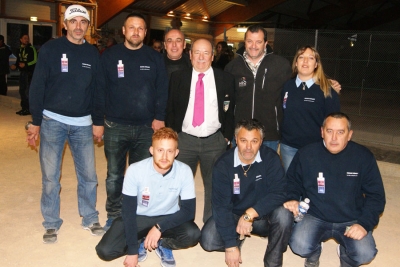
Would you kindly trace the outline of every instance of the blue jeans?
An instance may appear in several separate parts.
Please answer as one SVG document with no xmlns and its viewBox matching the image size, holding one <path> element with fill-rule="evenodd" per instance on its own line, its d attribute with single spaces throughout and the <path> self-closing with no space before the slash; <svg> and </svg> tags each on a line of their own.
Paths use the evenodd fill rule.
<svg viewBox="0 0 400 267">
<path fill-rule="evenodd" d="M 277 151 L 279 143 L 279 140 L 273 141 L 269 141 L 269 140 L 267 141 L 263 141 L 263 145 L 268 147 L 274 150 L 275 151 Z"/>
<path fill-rule="evenodd" d="M 39 152 L 42 175 L 42 186 L 41 211 L 44 218 L 43 225 L 45 229 L 59 229 L 63 221 L 60 217 L 60 172 L 65 142 L 68 141 L 75 165 L 75 169 L 78 181 L 78 190 L 77 188 L 79 214 L 83 217 L 82 222 L 82 226 L 89 226 L 94 223 L 98 222 L 98 213 L 96 210 L 97 186 L 98 183 L 95 168 L 95 162 L 92 126 L 73 126 L 62 123 L 47 117 L 43 116 L 40 133 L 40 152 Z"/>
<path fill-rule="evenodd" d="M 125 125 L 105 120 L 104 145 L 105 155 L 107 159 L 107 173 L 106 184 L 107 198 L 106 205 L 107 217 L 113 219 L 121 216 L 122 201 L 122 188 L 124 179 L 124 175 L 126 167 L 126 157 L 129 152 L 129 165 L 135 162 L 142 160 L 151 156 L 149 150 L 152 140 L 153 129 L 149 126 L 143 125 L 139 126 Z"/>
<path fill-rule="evenodd" d="M 254 220 L 253 225 L 253 229 L 251 233 L 263 237 L 268 236 L 268 243 L 264 258 L 264 266 L 269 267 L 275 267 L 282 266 L 283 258 L 283 254 L 287 249 L 288 242 L 290 237 L 293 221 L 293 214 L 282 206 L 277 208 L 267 216 Z M 221 252 L 225 251 L 224 242 L 217 230 L 215 221 L 212 216 L 202 228 L 201 233 L 200 244 L 205 251 L 219 251 Z M 241 217 L 233 213 L 236 225 Z M 237 245 L 240 249 L 242 242 L 237 239 Z"/>
<path fill-rule="evenodd" d="M 280 154 L 285 172 L 286 173 L 289 167 L 291 162 L 292 162 L 293 158 L 298 150 L 298 149 L 291 147 L 282 143 L 280 145 Z"/>
<path fill-rule="evenodd" d="M 356 221 L 341 223 L 331 223 L 323 221 L 308 214 L 307 213 L 303 220 L 295 224 L 289 244 L 293 252 L 299 256 L 307 258 L 307 262 L 318 262 L 321 252 L 321 243 L 333 237 L 340 245 L 340 259 L 341 267 L 353 267 L 368 263 L 373 260 L 373 259 L 377 253 L 375 242 L 370 231 L 362 240 L 354 240 L 343 235 L 346 230 L 346 226 L 350 226 L 357 222 Z"/>
</svg>

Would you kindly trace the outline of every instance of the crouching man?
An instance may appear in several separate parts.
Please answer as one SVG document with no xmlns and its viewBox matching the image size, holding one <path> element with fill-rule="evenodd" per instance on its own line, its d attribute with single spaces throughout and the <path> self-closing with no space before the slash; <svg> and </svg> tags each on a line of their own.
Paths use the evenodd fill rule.
<svg viewBox="0 0 400 267">
<path fill-rule="evenodd" d="M 296 216 L 298 212 L 299 199 L 310 198 L 310 207 L 303 220 L 295 224 L 289 244 L 294 253 L 305 258 L 305 267 L 318 267 L 322 248 L 321 243 L 333 237 L 339 244 L 338 249 L 341 267 L 355 267 L 372 261 L 377 251 L 372 231 L 378 223 L 380 214 L 383 212 L 385 204 L 385 194 L 381 176 L 374 156 L 368 149 L 350 140 L 352 136 L 351 121 L 345 113 L 330 113 L 324 120 L 321 130 L 323 140 L 306 146 L 297 152 L 287 172 L 289 201 L 283 205 Z"/>
<path fill-rule="evenodd" d="M 230 267 L 238 267 L 242 262 L 240 249 L 245 236 L 253 234 L 264 237 L 268 236 L 268 244 L 264 258 L 264 267 L 275 267 L 282 266 L 283 254 L 287 248 L 293 222 L 293 215 L 282 206 L 286 198 L 286 183 L 283 169 L 279 157 L 276 152 L 266 146 L 262 146 L 264 131 L 264 126 L 256 120 L 242 120 L 237 125 L 235 131 L 237 146 L 223 154 L 214 165 L 212 181 L 212 206 L 213 214 L 203 227 L 200 243 L 205 251 L 225 251 L 225 263 Z"/>
<path fill-rule="evenodd" d="M 171 250 L 188 248 L 196 245 L 200 237 L 200 230 L 194 222 L 195 210 L 195 192 L 193 174 L 188 165 L 174 159 L 179 154 L 178 145 L 178 135 L 172 129 L 164 127 L 154 133 L 152 137 L 152 145 L 149 149 L 152 157 L 146 159 L 130 165 L 127 169 L 123 185 L 122 217 L 115 219 L 110 228 L 96 247 L 97 254 L 101 259 L 109 261 L 127 254 L 124 264 L 127 267 L 136 267 L 138 263 L 144 261 L 147 257 L 147 251 L 155 250 L 156 254 L 160 257 L 162 266 L 167 267 L 177 266 Z"/>
</svg>

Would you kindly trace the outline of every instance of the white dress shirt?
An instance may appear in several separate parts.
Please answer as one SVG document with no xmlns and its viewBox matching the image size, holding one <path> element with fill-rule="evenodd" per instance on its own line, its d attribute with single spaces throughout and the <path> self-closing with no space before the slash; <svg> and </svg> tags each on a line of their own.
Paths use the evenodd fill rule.
<svg viewBox="0 0 400 267">
<path fill-rule="evenodd" d="M 203 77 L 204 89 L 204 122 L 199 126 L 193 127 L 192 123 L 193 119 L 196 84 L 198 80 L 198 76 L 201 72 L 198 72 L 193 69 L 191 82 L 190 93 L 189 101 L 182 127 L 182 131 L 188 134 L 199 137 L 206 137 L 211 135 L 221 128 L 221 124 L 219 121 L 219 115 L 217 94 L 214 75 L 213 69 L 210 67 L 205 73 L 204 71 L 205 76 Z"/>
</svg>

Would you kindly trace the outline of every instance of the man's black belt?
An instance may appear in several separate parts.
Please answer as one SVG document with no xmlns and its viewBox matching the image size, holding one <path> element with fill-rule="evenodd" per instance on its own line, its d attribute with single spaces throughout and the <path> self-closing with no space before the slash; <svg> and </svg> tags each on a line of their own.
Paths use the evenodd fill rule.
<svg viewBox="0 0 400 267">
<path fill-rule="evenodd" d="M 211 137 L 215 135 L 221 131 L 219 130 L 216 131 L 216 132 L 208 136 L 204 137 L 200 137 L 196 136 L 186 133 L 184 133 L 190 136 L 193 137 L 200 139 L 206 139 Z"/>
</svg>

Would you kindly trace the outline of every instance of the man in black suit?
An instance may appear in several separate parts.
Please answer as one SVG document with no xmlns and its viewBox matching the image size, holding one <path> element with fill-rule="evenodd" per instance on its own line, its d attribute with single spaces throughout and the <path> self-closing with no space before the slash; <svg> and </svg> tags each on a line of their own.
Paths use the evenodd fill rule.
<svg viewBox="0 0 400 267">
<path fill-rule="evenodd" d="M 214 163 L 224 152 L 233 134 L 234 128 L 234 108 L 235 104 L 234 97 L 235 86 L 234 77 L 230 74 L 221 70 L 212 68 L 213 54 L 212 43 L 205 39 L 198 39 L 192 45 L 190 56 L 193 68 L 181 70 L 172 73 L 169 86 L 169 97 L 167 107 L 167 116 L 166 121 L 167 125 L 179 133 L 179 144 L 180 152 L 177 159 L 189 165 L 195 175 L 198 162 L 200 161 L 200 168 L 205 188 L 203 222 L 205 222 L 211 215 L 212 168 Z"/>
</svg>

